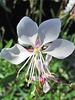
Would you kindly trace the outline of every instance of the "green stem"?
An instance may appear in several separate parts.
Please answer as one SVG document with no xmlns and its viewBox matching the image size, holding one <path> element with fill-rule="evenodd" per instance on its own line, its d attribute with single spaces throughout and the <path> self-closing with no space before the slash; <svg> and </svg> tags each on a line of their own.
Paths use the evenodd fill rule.
<svg viewBox="0 0 75 100">
<path fill-rule="evenodd" d="M 73 22 L 72 19 L 66 31 L 67 32 L 68 32 Z"/>
<path fill-rule="evenodd" d="M 70 18 L 68 18 L 63 28 L 63 32 L 64 30 L 68 24 L 70 20 Z"/>
</svg>

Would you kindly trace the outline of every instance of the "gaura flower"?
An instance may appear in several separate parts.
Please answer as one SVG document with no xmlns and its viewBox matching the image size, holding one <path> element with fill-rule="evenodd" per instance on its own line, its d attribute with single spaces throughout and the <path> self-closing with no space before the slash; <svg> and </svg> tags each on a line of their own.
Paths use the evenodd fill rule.
<svg viewBox="0 0 75 100">
<path fill-rule="evenodd" d="M 73 8 L 75 4 L 75 0 L 69 0 L 67 6 L 65 8 L 64 13 L 69 13 Z"/>
<path fill-rule="evenodd" d="M 61 28 L 61 23 L 60 19 L 56 18 L 55 19 L 51 19 L 47 20 L 42 23 L 41 23 L 39 27 L 38 26 L 33 20 L 26 16 L 20 20 L 20 21 L 17 26 L 18 42 L 20 44 L 16 44 L 11 48 L 4 48 L 1 52 L 1 57 L 5 59 L 11 63 L 16 65 L 22 63 L 24 61 L 25 61 L 24 65 L 19 69 L 18 74 L 19 74 L 21 70 L 25 67 L 25 65 L 29 62 L 28 68 L 26 74 L 27 75 L 29 76 L 29 80 L 35 81 L 39 81 L 42 86 L 43 84 L 43 89 L 44 93 L 48 92 L 50 89 L 50 87 L 48 83 L 48 79 L 50 79 L 54 80 L 54 76 L 51 73 L 48 68 L 48 65 L 52 58 L 52 56 L 59 59 L 63 59 L 69 56 L 74 50 L 74 45 L 70 41 L 62 39 L 57 39 L 59 35 Z M 25 47 L 30 46 L 32 47 L 32 49 L 28 48 L 28 49 Z M 42 56 L 45 55 L 47 56 Z"/>
</svg>

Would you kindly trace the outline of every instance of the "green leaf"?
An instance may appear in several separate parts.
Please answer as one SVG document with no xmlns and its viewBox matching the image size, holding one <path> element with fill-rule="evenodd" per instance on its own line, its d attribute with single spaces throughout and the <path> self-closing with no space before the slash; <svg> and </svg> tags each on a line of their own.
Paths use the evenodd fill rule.
<svg viewBox="0 0 75 100">
<path fill-rule="evenodd" d="M 61 61 L 54 61 L 51 65 L 51 69 L 53 72 L 57 72 L 60 67 L 61 69 L 62 63 Z"/>
<path fill-rule="evenodd" d="M 75 97 L 75 90 L 73 90 L 73 91 L 65 95 L 65 99 L 70 100 L 72 100 L 73 97 Z"/>
<path fill-rule="evenodd" d="M 6 48 L 10 48 L 12 46 L 13 40 L 11 40 L 8 42 L 7 43 L 5 47 Z"/>
<path fill-rule="evenodd" d="M 53 9 L 51 7 L 50 11 L 52 15 L 53 18 L 55 18 L 55 14 Z"/>
<path fill-rule="evenodd" d="M 1 86 L 5 86 L 10 82 L 16 79 L 16 73 L 12 73 L 14 74 L 11 74 L 8 76 L 0 80 L 0 84 Z"/>
<path fill-rule="evenodd" d="M 24 91 L 19 88 L 20 93 L 22 96 L 22 97 L 26 98 L 28 94 L 24 92 Z"/>
</svg>

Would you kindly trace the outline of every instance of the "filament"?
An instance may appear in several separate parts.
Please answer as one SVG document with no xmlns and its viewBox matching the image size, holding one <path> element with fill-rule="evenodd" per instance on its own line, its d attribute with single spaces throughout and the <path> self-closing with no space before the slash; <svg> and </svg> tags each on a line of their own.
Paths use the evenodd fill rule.
<svg viewBox="0 0 75 100">
<path fill-rule="evenodd" d="M 25 66 L 31 58 L 31 55 L 24 64 L 19 70 L 17 74 L 17 78 L 18 77 L 20 72 Z"/>
</svg>

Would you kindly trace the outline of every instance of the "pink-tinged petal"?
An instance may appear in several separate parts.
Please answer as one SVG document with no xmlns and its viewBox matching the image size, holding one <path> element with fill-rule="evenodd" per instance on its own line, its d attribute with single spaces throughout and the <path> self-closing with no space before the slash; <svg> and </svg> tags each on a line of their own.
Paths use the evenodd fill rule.
<svg viewBox="0 0 75 100">
<path fill-rule="evenodd" d="M 61 28 L 61 23 L 60 19 L 56 18 L 55 19 L 51 19 L 47 20 L 40 24 L 38 32 L 41 42 L 41 43 L 45 44 L 52 41 L 56 40 L 58 38 Z"/>
<path fill-rule="evenodd" d="M 71 42 L 67 40 L 62 39 L 58 39 L 56 40 L 52 43 L 50 45 L 45 51 L 42 52 L 45 53 L 46 53 L 53 56 L 54 57 L 59 59 L 63 59 L 67 57 L 72 54 L 72 53 L 74 50 L 74 44 Z"/>
<path fill-rule="evenodd" d="M 22 18 L 18 24 L 17 27 L 18 41 L 21 45 L 23 42 L 23 45 L 32 45 L 32 42 L 34 45 L 37 37 L 38 27 L 36 23 L 31 19 L 28 17 L 26 16 Z M 32 39 L 29 38 L 34 38 Z M 33 41 L 30 40 L 35 40 Z"/>
<path fill-rule="evenodd" d="M 50 90 L 50 87 L 47 81 L 46 80 L 43 86 L 43 92 L 46 93 Z"/>
<path fill-rule="evenodd" d="M 17 64 L 16 65 L 21 63 L 25 60 L 30 56 L 32 55 L 32 53 L 27 51 L 27 50 L 20 45 L 19 44 L 15 44 L 12 48 L 4 48 L 1 52 L 1 57 L 5 59 L 11 63 L 13 64 Z"/>
<path fill-rule="evenodd" d="M 39 48 L 41 46 L 41 42 L 39 38 L 37 38 L 37 40 L 35 42 L 35 48 Z"/>
</svg>

